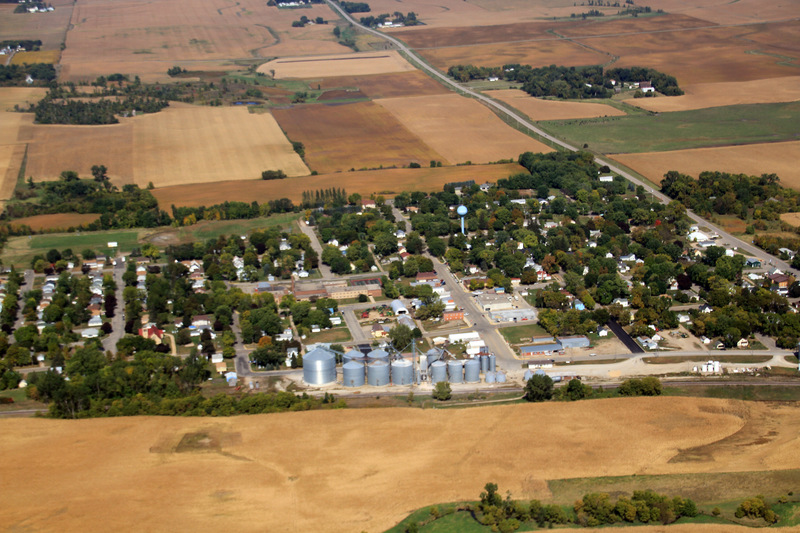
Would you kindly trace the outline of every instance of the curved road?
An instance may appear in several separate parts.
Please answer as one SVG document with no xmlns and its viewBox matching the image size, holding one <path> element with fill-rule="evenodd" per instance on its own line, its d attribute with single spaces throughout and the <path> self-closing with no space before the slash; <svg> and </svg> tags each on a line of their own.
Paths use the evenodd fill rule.
<svg viewBox="0 0 800 533">
<path fill-rule="evenodd" d="M 360 24 L 337 4 L 330 0 L 325 0 L 328 5 L 344 19 L 361 30 L 387 41 L 393 45 L 400 51 L 413 58 L 419 67 L 441 83 L 460 93 L 465 94 L 481 102 L 485 105 L 508 116 L 520 125 L 552 143 L 570 151 L 578 151 L 578 148 L 544 131 L 508 107 L 462 85 L 423 61 L 415 51 L 396 38 Z M 690 211 L 686 212 L 691 220 L 719 234 L 723 240 L 752 256 L 757 257 L 766 265 L 770 264 L 779 268 L 785 272 L 789 272 L 791 268 L 789 264 L 771 255 L 749 243 L 744 242 Z M 595 157 L 598 164 L 607 166 L 614 172 L 622 176 L 636 185 L 641 185 L 655 198 L 667 205 L 671 199 L 665 195 L 652 189 L 651 184 L 643 182 L 626 171 L 608 161 Z"/>
</svg>

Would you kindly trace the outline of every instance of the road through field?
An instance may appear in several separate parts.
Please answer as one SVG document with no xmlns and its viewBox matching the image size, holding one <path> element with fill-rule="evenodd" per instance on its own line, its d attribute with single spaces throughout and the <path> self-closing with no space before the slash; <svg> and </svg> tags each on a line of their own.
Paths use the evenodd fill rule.
<svg viewBox="0 0 800 533">
<path fill-rule="evenodd" d="M 437 80 L 459 93 L 474 98 L 495 110 L 507 116 L 520 125 L 557 146 L 572 151 L 578 151 L 578 148 L 542 130 L 508 107 L 462 85 L 451 79 L 443 73 L 424 62 L 416 52 L 408 47 L 400 40 L 360 24 L 344 11 L 341 7 L 330 0 L 325 0 L 330 7 L 347 21 L 364 31 L 388 41 L 412 59 L 419 67 Z M 764 262 L 780 268 L 783 272 L 793 272 L 789 264 L 771 255 L 751 244 L 740 240 L 692 212 L 687 210 L 688 217 L 696 223 L 714 231 L 721 236 L 721 243 L 727 243 L 738 248 L 740 252 L 759 258 Z M 595 158 L 600 165 L 606 165 L 614 172 L 624 177 L 635 185 L 642 185 L 656 199 L 665 204 L 669 203 L 671 199 L 653 188 L 650 183 L 646 183 L 611 162 L 600 158 Z M 800 272 L 794 272 L 796 276 Z"/>
</svg>

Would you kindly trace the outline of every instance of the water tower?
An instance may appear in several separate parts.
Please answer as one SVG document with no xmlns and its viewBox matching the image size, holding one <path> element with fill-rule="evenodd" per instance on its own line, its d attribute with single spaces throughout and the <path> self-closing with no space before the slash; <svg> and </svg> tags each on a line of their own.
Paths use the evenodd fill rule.
<svg viewBox="0 0 800 533">
<path fill-rule="evenodd" d="M 463 205 L 460 205 L 457 209 L 457 214 L 460 216 L 461 220 L 461 228 L 462 234 L 466 235 L 465 231 L 464 218 L 468 211 L 467 207 Z"/>
</svg>

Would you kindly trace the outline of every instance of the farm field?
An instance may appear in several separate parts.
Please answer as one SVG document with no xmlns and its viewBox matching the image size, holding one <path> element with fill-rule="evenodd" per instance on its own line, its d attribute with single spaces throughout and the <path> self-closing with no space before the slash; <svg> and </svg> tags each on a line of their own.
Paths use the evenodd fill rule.
<svg viewBox="0 0 800 533">
<path fill-rule="evenodd" d="M 432 168 L 425 166 L 418 169 L 405 168 L 336 173 L 278 180 L 238 181 L 156 188 L 152 191 L 163 210 L 172 205 L 196 207 L 212 205 L 220 201 L 220 190 L 225 190 L 225 200 L 248 202 L 257 201 L 261 203 L 273 199 L 288 198 L 297 203 L 301 202 L 303 191 L 323 189 L 333 187 L 344 188 L 348 194 L 358 193 L 365 197 L 375 193 L 391 196 L 404 191 L 440 191 L 445 184 L 473 180 L 478 183 L 500 179 L 525 170 L 514 162 L 513 164 L 459 166 Z"/>
<path fill-rule="evenodd" d="M 103 517 L 113 514 L 119 523 L 137 523 L 142 530 L 285 530 L 338 532 L 386 530 L 415 509 L 435 503 L 475 499 L 489 480 L 521 499 L 552 497 L 547 481 L 576 477 L 737 472 L 797 469 L 799 458 L 789 451 L 796 447 L 800 425 L 797 406 L 692 398 L 638 398 L 448 410 L 380 409 L 301 412 L 221 418 L 150 417 L 78 420 L 7 419 L 0 421 L 0 451 L 6 459 L 0 469 L 4 479 L 16 479 L 14 489 L 6 493 L 0 518 L 9 528 L 107 530 Z M 45 512 L 58 500 L 60 513 Z M 543 432 L 530 431 L 533 426 L 549 428 Z"/>
<path fill-rule="evenodd" d="M 505 124 L 486 107 L 475 100 L 455 94 L 398 98 L 377 100 L 379 104 L 391 112 L 401 123 L 452 164 L 458 164 L 466 162 L 483 163 L 505 159 L 515 159 L 524 151 L 539 152 L 547 152 L 552 151 L 548 146 L 527 136 Z"/>
<path fill-rule="evenodd" d="M 694 176 L 707 170 L 741 173 L 760 176 L 765 173 L 776 173 L 780 178 L 783 185 L 800 191 L 800 169 L 796 163 L 800 158 L 800 142 L 771 143 L 671 151 L 666 152 L 628 154 L 619 154 L 611 157 L 616 160 L 635 170 L 655 183 L 660 183 L 667 171 L 674 170 Z"/>
<path fill-rule="evenodd" d="M 326 5 L 316 5 L 300 11 L 267 6 L 265 2 L 254 0 L 242 0 L 235 3 L 224 0 L 213 0 L 199 4 L 188 0 L 165 1 L 132 0 L 121 4 L 89 0 L 77 0 L 71 20 L 71 28 L 67 36 L 67 45 L 62 57 L 62 81 L 93 79 L 100 75 L 118 72 L 139 75 L 143 81 L 167 80 L 166 70 L 175 64 L 197 68 L 202 63 L 203 68 L 229 60 L 273 57 L 277 55 L 344 52 L 348 49 L 336 43 L 330 26 L 316 25 L 303 28 L 291 28 L 291 22 L 300 18 L 301 14 L 313 19 L 319 16 L 329 20 L 336 18 Z"/>
<path fill-rule="evenodd" d="M 556 135 L 578 144 L 588 143 L 590 149 L 605 153 L 625 153 L 658 152 L 704 147 L 789 141 L 797 140 L 800 135 L 797 128 L 797 118 L 800 114 L 800 102 L 789 103 L 759 104 L 719 107 L 697 110 L 666 113 L 655 116 L 640 115 L 548 122 L 540 124 L 543 128 Z"/>
<path fill-rule="evenodd" d="M 378 104 L 369 101 L 340 105 L 309 104 L 273 110 L 274 117 L 290 140 L 304 142 L 306 155 L 305 160 L 310 168 L 320 173 L 327 173 L 365 168 L 377 168 L 381 166 L 406 166 L 413 161 L 426 166 L 430 160 L 443 160 L 444 157 L 429 147 L 416 135 L 403 125 L 388 111 Z"/>
<path fill-rule="evenodd" d="M 17 183 L 18 176 L 25 152 L 25 144 L 19 138 L 21 129 L 33 123 L 33 114 L 13 112 L 14 106 L 26 107 L 31 103 L 38 101 L 45 93 L 46 89 L 21 87 L 0 88 L 0 201 L 10 198 Z"/>
<path fill-rule="evenodd" d="M 54 0 L 46 4 L 52 4 L 54 11 L 46 13 L 22 13 L 18 14 L 12 13 L 18 2 L 0 4 L 0 33 L 2 40 L 19 39 L 38 39 L 42 41 L 42 50 L 59 50 L 64 40 L 73 10 L 73 0 Z"/>
<path fill-rule="evenodd" d="M 690 85 L 682 88 L 686 94 L 682 96 L 632 99 L 627 99 L 626 103 L 655 112 L 671 112 L 734 105 L 765 103 L 794 102 L 800 100 L 800 76 L 783 78 L 757 80 L 742 82 L 733 82 L 713 83 Z"/>
<path fill-rule="evenodd" d="M 10 64 L 19 65 L 27 63 L 29 64 L 38 63 L 46 63 L 53 64 L 58 63 L 61 52 L 58 50 L 49 50 L 45 51 L 19 52 L 15 53 Z"/>
<path fill-rule="evenodd" d="M 135 183 L 143 187 L 152 182 L 156 187 L 189 183 L 215 182 L 223 179 L 257 179 L 263 170 L 280 169 L 291 177 L 310 173 L 269 113 L 252 114 L 244 107 L 205 107 L 174 103 L 158 113 L 122 119 L 120 124 L 99 126 L 32 125 L 27 127 L 23 133 L 29 144 L 27 173 L 37 181 L 56 179 L 62 170 L 74 170 L 88 176 L 92 165 L 103 164 L 108 167 L 110 177 L 115 184 Z"/>
<path fill-rule="evenodd" d="M 99 218 L 99 214 L 61 213 L 40 215 L 16 219 L 11 224 L 12 227 L 27 226 L 35 231 L 46 230 L 65 230 L 71 227 L 78 227 L 92 222 Z"/>
<path fill-rule="evenodd" d="M 343 87 L 356 88 L 369 97 L 373 99 L 398 97 L 403 96 L 417 96 L 450 93 L 447 89 L 420 71 L 416 70 L 407 72 L 360 76 L 338 76 L 321 79 L 320 85 L 322 89 L 339 88 Z"/>
<path fill-rule="evenodd" d="M 561 120 L 581 118 L 589 118 L 607 116 L 624 116 L 625 112 L 609 105 L 595 102 L 582 102 L 555 100 L 548 100 L 533 97 L 521 90 L 515 89 L 506 89 L 502 90 L 493 90 L 483 92 L 488 96 L 501 101 L 519 110 L 535 121 L 546 120 Z"/>
<path fill-rule="evenodd" d="M 795 18 L 800 6 L 800 2 L 796 0 L 783 1 L 779 3 L 769 2 L 762 2 L 758 0 L 739 0 L 733 3 L 726 3 L 724 9 L 720 9 L 720 3 L 716 0 L 693 0 L 689 2 L 682 0 L 654 0 L 648 4 L 654 9 L 662 9 L 667 12 L 683 14 L 699 18 L 720 24 L 732 24 Z"/>
<path fill-rule="evenodd" d="M 259 66 L 258 71 L 270 75 L 276 79 L 295 78 L 312 78 L 321 77 L 371 75 L 389 73 L 413 71 L 414 67 L 396 52 L 391 51 L 352 53 L 344 55 L 336 55 L 297 57 L 284 57 L 270 61 Z"/>
</svg>

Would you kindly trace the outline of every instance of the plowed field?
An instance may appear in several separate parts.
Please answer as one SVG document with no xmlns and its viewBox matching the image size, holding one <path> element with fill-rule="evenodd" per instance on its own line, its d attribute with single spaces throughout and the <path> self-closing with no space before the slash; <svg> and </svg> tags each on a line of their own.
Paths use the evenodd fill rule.
<svg viewBox="0 0 800 533">
<path fill-rule="evenodd" d="M 13 226 L 27 226 L 35 231 L 46 230 L 66 230 L 72 227 L 78 227 L 84 224 L 88 224 L 99 218 L 99 215 L 95 214 L 63 213 L 58 213 L 54 214 L 50 214 L 27 217 L 14 220 L 11 224 Z"/>
<path fill-rule="evenodd" d="M 445 158 L 428 146 L 384 108 L 372 102 L 359 102 L 354 104 L 331 105 L 302 105 L 273 111 L 275 118 L 291 140 L 303 142 L 305 146 L 306 161 L 311 169 L 324 173 L 366 168 L 377 168 L 381 166 L 406 166 L 412 161 L 426 166 L 430 160 L 441 160 Z"/>
<path fill-rule="evenodd" d="M 288 78 L 302 78 L 368 75 L 412 71 L 414 67 L 393 50 L 384 52 L 367 52 L 363 53 L 331 56 L 291 57 L 276 59 L 260 66 L 257 72 L 268 73 L 277 79 Z"/>
<path fill-rule="evenodd" d="M 454 94 L 445 95 L 412 97 L 379 100 L 378 103 L 388 110 L 403 124 L 452 164 L 458 164 L 470 161 L 474 163 L 484 163 L 505 159 L 515 159 L 524 151 L 539 152 L 551 152 L 549 147 L 517 131 L 504 123 L 486 107 L 474 100 Z"/>
<path fill-rule="evenodd" d="M 780 143 L 756 144 L 749 145 L 681 150 L 666 152 L 656 152 L 633 154 L 619 154 L 611 157 L 642 174 L 655 183 L 660 183 L 665 173 L 672 170 L 695 176 L 705 170 L 758 175 L 766 173 L 774 173 L 779 176 L 783 185 L 800 190 L 800 167 L 796 164 L 800 157 L 800 142 L 784 142 Z"/>
<path fill-rule="evenodd" d="M 587 476 L 740 471 L 798 468 L 800 459 L 793 451 L 799 446 L 800 412 L 796 406 L 689 398 L 641 398 L 446 410 L 382 409 L 319 411 L 226 418 L 145 417 L 67 421 L 32 419 L 0 420 L 0 474 L 4 480 L 14 480 L 13 490 L 4 490 L 0 519 L 9 530 L 108 531 L 115 524 L 134 524 L 140 530 L 353 532 L 386 530 L 416 508 L 435 503 L 476 498 L 488 480 L 519 498 L 549 498 L 546 480 Z"/>
<path fill-rule="evenodd" d="M 533 121 L 546 120 L 559 120 L 608 116 L 620 116 L 626 114 L 622 111 L 606 104 L 550 100 L 532 97 L 523 91 L 514 89 L 500 90 L 486 91 L 486 95 L 504 102 L 528 115 Z"/>
<path fill-rule="evenodd" d="M 220 202 L 220 190 L 224 190 L 224 199 L 231 201 L 251 202 L 255 200 L 260 203 L 279 198 L 288 198 L 298 203 L 302 200 L 303 191 L 325 189 L 333 186 L 345 189 L 348 194 L 357 193 L 366 196 L 375 193 L 391 195 L 406 191 L 441 191 L 444 184 L 473 180 L 477 183 L 497 180 L 525 170 L 517 164 L 499 164 L 495 165 L 480 165 L 411 169 L 389 169 L 339 173 L 264 181 L 241 181 L 175 186 L 156 189 L 152 191 L 161 206 L 209 206 Z"/>
</svg>

